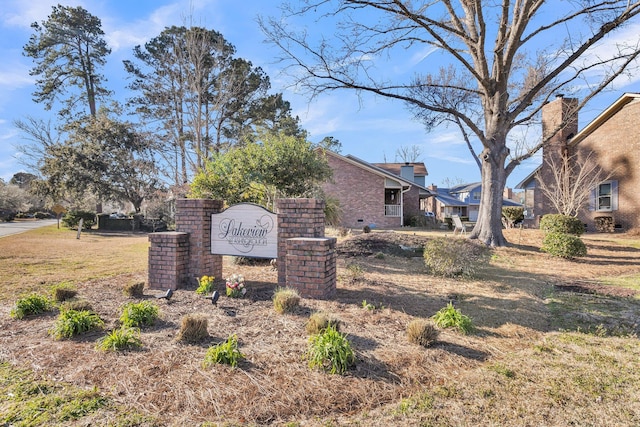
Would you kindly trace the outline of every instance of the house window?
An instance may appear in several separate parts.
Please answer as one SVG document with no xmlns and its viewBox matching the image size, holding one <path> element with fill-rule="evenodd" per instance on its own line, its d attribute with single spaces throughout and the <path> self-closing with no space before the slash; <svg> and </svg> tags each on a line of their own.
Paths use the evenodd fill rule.
<svg viewBox="0 0 640 427">
<path fill-rule="evenodd" d="M 595 189 L 592 193 L 591 201 L 592 207 L 597 211 L 614 211 L 618 209 L 618 183 L 615 179 L 610 181 L 605 181 L 597 185 Z"/>
<path fill-rule="evenodd" d="M 475 201 L 479 201 L 480 199 L 480 194 L 482 193 L 478 192 L 472 192 L 472 199 Z"/>
</svg>

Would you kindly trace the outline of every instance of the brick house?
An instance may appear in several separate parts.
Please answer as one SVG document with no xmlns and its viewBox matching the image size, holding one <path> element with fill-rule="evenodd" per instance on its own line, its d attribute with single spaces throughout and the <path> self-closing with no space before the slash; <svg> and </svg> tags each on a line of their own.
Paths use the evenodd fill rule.
<svg viewBox="0 0 640 427">
<path fill-rule="evenodd" d="M 322 186 L 326 194 L 338 199 L 342 213 L 342 225 L 351 228 L 361 228 L 367 225 L 379 228 L 393 228 L 403 226 L 411 216 L 424 216 L 424 199 L 433 195 L 424 185 L 427 172 L 424 163 L 369 163 L 350 155 L 344 156 L 328 150 L 323 150 L 333 174 L 333 179 Z"/>
<path fill-rule="evenodd" d="M 550 180 L 550 167 L 545 160 L 551 157 L 572 156 L 576 154 L 581 158 L 591 157 L 607 177 L 605 181 L 600 182 L 592 189 L 588 204 L 579 211 L 578 218 L 585 223 L 588 231 L 596 231 L 596 223 L 604 219 L 614 224 L 617 229 L 626 230 L 640 227 L 640 129 L 637 122 L 640 117 L 640 94 L 626 93 L 578 132 L 576 107 L 578 103 L 577 99 L 565 98 L 560 95 L 553 101 L 545 105 L 542 110 L 542 127 L 543 137 L 554 130 L 564 119 L 568 124 L 553 137 L 543 149 L 543 163 L 521 182 L 516 187 L 525 190 L 526 221 L 531 225 L 537 226 L 542 215 L 554 212 L 542 193 L 537 188 L 539 179 Z"/>
</svg>

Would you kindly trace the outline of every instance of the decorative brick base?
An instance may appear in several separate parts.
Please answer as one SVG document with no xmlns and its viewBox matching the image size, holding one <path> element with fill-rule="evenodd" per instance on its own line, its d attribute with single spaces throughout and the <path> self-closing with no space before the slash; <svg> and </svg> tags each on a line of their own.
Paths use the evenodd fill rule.
<svg viewBox="0 0 640 427">
<path fill-rule="evenodd" d="M 336 254 L 335 250 L 336 238 L 293 238 L 286 241 L 286 285 L 298 290 L 299 294 L 305 298 L 327 299 L 334 298 L 336 291 Z"/>
<path fill-rule="evenodd" d="M 188 271 L 189 257 L 189 234 L 178 232 L 149 233 L 149 240 L 151 244 L 149 249 L 148 264 L 148 287 L 152 289 L 170 289 L 174 290 L 184 286 Z"/>
</svg>

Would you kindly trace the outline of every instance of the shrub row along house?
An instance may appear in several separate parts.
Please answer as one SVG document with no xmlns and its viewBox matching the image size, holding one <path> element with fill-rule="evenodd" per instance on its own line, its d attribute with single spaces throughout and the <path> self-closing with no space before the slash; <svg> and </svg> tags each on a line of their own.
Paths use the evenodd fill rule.
<svg viewBox="0 0 640 427">
<path fill-rule="evenodd" d="M 564 123 L 566 124 L 550 141 L 544 148 L 542 164 L 515 187 L 525 191 L 525 222 L 536 227 L 543 215 L 558 212 L 541 186 L 564 188 L 565 197 L 570 198 L 580 177 L 580 172 L 592 166 L 594 179 L 590 181 L 584 203 L 576 210 L 578 217 L 590 231 L 600 231 L 627 230 L 640 227 L 640 130 L 637 121 L 640 116 L 640 93 L 625 93 L 578 133 L 577 99 L 560 96 L 544 106 L 542 112 L 542 132 L 544 138 Z M 567 174 L 557 173 L 564 170 Z"/>
</svg>

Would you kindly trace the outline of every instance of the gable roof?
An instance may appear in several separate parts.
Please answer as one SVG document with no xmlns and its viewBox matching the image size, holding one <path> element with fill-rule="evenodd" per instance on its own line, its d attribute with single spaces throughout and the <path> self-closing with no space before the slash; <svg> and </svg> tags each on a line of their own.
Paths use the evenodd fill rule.
<svg viewBox="0 0 640 427">
<path fill-rule="evenodd" d="M 414 175 L 419 176 L 427 176 L 428 174 L 425 164 L 422 162 L 410 162 L 406 163 L 372 163 L 373 166 L 379 167 L 387 171 L 396 175 L 400 175 L 402 166 L 408 165 L 414 167 Z"/>
<path fill-rule="evenodd" d="M 436 199 L 446 206 L 467 206 L 478 205 L 480 201 L 468 202 L 462 201 L 453 195 L 466 192 L 470 193 L 475 190 L 481 190 L 482 182 L 477 182 L 475 183 L 458 185 L 450 188 L 437 188 L 437 192 Z M 522 204 L 509 199 L 503 198 L 502 206 L 522 206 Z"/>
<path fill-rule="evenodd" d="M 588 124 L 569 141 L 569 145 L 573 145 L 577 144 L 583 140 L 628 104 L 632 102 L 640 102 L 640 93 L 625 93 L 610 106 Z"/>
<path fill-rule="evenodd" d="M 400 176 L 387 171 L 382 168 L 351 155 L 343 156 L 330 150 L 322 148 L 317 148 L 326 154 L 331 155 L 344 161 L 369 171 L 370 172 L 380 176 L 400 182 L 404 186 L 414 186 L 418 188 L 421 193 L 427 194 L 430 196 L 435 194 L 432 191 L 421 185 L 414 182 L 415 181 L 408 180 Z"/>
</svg>

